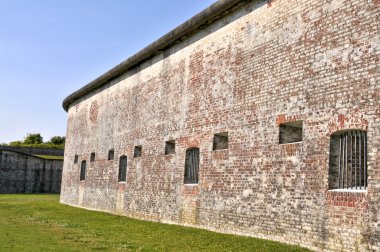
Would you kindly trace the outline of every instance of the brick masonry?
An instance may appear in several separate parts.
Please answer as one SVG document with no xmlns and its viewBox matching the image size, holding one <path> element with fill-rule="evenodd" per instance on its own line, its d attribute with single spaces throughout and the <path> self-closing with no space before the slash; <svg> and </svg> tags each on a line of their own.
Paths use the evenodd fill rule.
<svg viewBox="0 0 380 252">
<path fill-rule="evenodd" d="M 161 53 L 71 104 L 69 111 L 61 199 L 62 203 L 102 211 L 117 213 L 136 218 L 199 227 L 217 231 L 265 238 L 301 245 L 317 251 L 380 251 L 380 87 L 380 2 L 376 0 L 273 0 L 268 1 L 246 1 L 244 5 Z M 363 192 L 337 192 L 328 190 L 329 152 L 331 134 L 345 129 L 360 129 L 368 132 L 368 190 Z M 200 148 L 200 164 L 199 183 L 195 185 L 184 185 L 184 168 L 186 148 Z M 280 124 L 302 121 L 302 142 L 279 144 Z M 129 158 L 126 183 L 118 183 L 118 159 L 122 154 Z M 213 135 L 228 131 L 228 149 L 213 150 Z M 175 154 L 165 155 L 165 142 L 175 140 Z M 86 180 L 79 180 L 81 160 L 87 160 Z M 142 146 L 142 157 L 133 158 L 134 146 Z M 108 160 L 109 149 L 115 149 L 115 160 Z M 95 162 L 89 162 L 91 152 L 96 152 Z M 79 155 L 79 162 L 74 164 L 74 155 Z"/>
</svg>

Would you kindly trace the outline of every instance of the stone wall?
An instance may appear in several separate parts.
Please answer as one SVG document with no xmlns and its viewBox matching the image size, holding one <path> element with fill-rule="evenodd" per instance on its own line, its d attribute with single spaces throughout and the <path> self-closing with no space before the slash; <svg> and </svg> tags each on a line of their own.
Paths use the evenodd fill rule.
<svg viewBox="0 0 380 252">
<path fill-rule="evenodd" d="M 380 125 L 380 26 L 380 2 L 376 0 L 274 0 L 270 1 L 247 1 L 245 5 L 199 31 L 195 34 L 75 102 L 69 109 L 61 201 L 66 204 L 121 214 L 136 218 L 199 227 L 217 231 L 265 238 L 301 245 L 319 251 L 380 251 L 380 245 Z M 361 192 L 342 192 L 329 190 L 329 155 L 331 134 L 348 129 L 366 130 L 368 138 L 368 190 Z M 186 150 L 195 147 L 200 149 L 199 184 L 184 184 L 184 169 Z M 302 140 L 293 143 L 279 144 L 280 125 L 291 125 L 302 121 Z M 118 183 L 119 158 L 122 154 L 128 156 L 127 181 Z M 213 150 L 214 134 L 228 133 L 228 149 Z M 88 160 L 85 181 L 79 179 L 81 160 Z M 175 154 L 165 155 L 166 141 L 175 141 Z M 142 156 L 134 158 L 135 146 L 142 146 Z M 115 160 L 108 160 L 109 149 L 114 149 Z M 91 152 L 96 152 L 95 162 L 89 161 Z M 79 155 L 79 161 L 74 163 L 75 155 Z"/>
<path fill-rule="evenodd" d="M 44 159 L 18 152 L 2 150 L 0 150 L 0 193 L 60 193 L 61 184 L 63 160 L 52 160 Z"/>
<path fill-rule="evenodd" d="M 0 146 L 0 150 L 5 150 L 19 152 L 31 155 L 40 155 L 59 156 L 63 156 L 64 154 L 64 150 L 60 149 L 50 149 L 46 148 L 28 147 L 8 146 Z"/>
</svg>

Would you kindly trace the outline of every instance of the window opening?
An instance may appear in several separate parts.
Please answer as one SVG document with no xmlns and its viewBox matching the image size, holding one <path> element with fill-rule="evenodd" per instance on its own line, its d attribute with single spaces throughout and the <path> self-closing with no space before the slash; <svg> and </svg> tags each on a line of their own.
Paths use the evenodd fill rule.
<svg viewBox="0 0 380 252">
<path fill-rule="evenodd" d="M 84 159 L 81 163 L 80 177 L 80 181 L 84 181 L 85 180 L 86 172 L 86 162 Z"/>
<path fill-rule="evenodd" d="M 110 149 L 108 155 L 108 160 L 114 160 L 114 149 Z"/>
<path fill-rule="evenodd" d="M 126 181 L 127 167 L 127 156 L 124 155 L 120 157 L 119 162 L 119 166 L 118 181 L 120 182 L 124 182 Z"/>
<path fill-rule="evenodd" d="M 303 121 L 295 121 L 297 122 L 292 122 L 281 124 L 280 125 L 279 139 L 279 143 L 282 144 L 300 142 L 302 141 Z"/>
<path fill-rule="evenodd" d="M 184 181 L 185 184 L 197 184 L 199 179 L 199 148 L 193 148 L 186 150 L 185 168 Z"/>
<path fill-rule="evenodd" d="M 142 146 L 135 146 L 134 153 L 134 158 L 141 157 L 142 153 Z"/>
<path fill-rule="evenodd" d="M 175 141 L 166 141 L 165 146 L 165 155 L 175 154 Z"/>
<path fill-rule="evenodd" d="M 329 179 L 329 189 L 339 189 L 362 190 L 366 190 L 368 185 L 367 180 L 367 132 L 360 130 L 350 130 L 348 131 L 342 132 L 331 136 L 330 147 Z"/>
<path fill-rule="evenodd" d="M 95 152 L 91 153 L 90 160 L 90 162 L 94 162 L 95 160 L 95 153 L 93 153 Z"/>
<path fill-rule="evenodd" d="M 229 149 L 228 148 L 228 132 L 224 132 L 222 133 L 214 134 L 213 141 L 213 150 Z"/>
</svg>

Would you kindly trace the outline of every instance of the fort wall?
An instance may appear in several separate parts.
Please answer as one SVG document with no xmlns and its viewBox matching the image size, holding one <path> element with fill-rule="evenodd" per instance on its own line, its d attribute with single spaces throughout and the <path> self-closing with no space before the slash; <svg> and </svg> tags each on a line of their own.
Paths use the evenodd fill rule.
<svg viewBox="0 0 380 252">
<path fill-rule="evenodd" d="M 61 200 L 63 204 L 116 213 L 136 218 L 198 227 L 221 232 L 247 235 L 297 244 L 319 251 L 380 251 L 380 245 L 380 81 L 380 2 L 376 0 L 311 0 L 241 1 L 243 5 L 162 52 L 75 101 L 69 106 Z M 351 130 L 366 132 L 365 151 L 367 187 L 362 190 L 333 190 L 329 188 L 330 151 L 333 134 Z M 184 184 L 186 152 L 192 148 L 199 148 L 199 182 L 191 184 Z M 119 158 L 127 155 L 126 181 L 118 182 Z M 221 149 L 213 149 L 215 134 L 228 135 L 228 146 Z M 165 155 L 166 142 L 175 142 L 175 152 Z M 136 145 L 141 151 L 141 156 L 135 155 Z M 79 178 L 84 164 L 85 178 Z M 109 159 L 110 150 L 114 151 L 114 158 Z"/>
<path fill-rule="evenodd" d="M 0 150 L 0 193 L 59 193 L 61 188 L 63 160 L 53 160 L 45 159 L 19 152 L 4 150 Z"/>
<path fill-rule="evenodd" d="M 0 150 L 4 150 L 16 152 L 19 152 L 31 155 L 39 155 L 58 156 L 63 156 L 64 154 L 64 150 L 62 149 L 52 149 L 46 148 L 30 147 L 10 146 L 0 146 Z"/>
</svg>

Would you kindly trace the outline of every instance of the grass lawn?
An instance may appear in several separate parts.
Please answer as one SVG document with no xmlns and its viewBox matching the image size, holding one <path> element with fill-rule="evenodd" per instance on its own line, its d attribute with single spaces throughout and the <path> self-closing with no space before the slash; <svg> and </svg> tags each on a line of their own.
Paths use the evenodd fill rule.
<svg viewBox="0 0 380 252">
<path fill-rule="evenodd" d="M 0 198 L 0 251 L 240 251 L 309 251 L 296 246 L 290 246 L 275 242 L 253 238 L 222 234 L 212 232 L 199 229 L 141 221 L 105 213 L 89 211 L 59 204 L 59 195 L 12 195 L 2 194 Z"/>
<path fill-rule="evenodd" d="M 64 158 L 63 156 L 57 156 L 43 155 L 33 155 L 35 156 L 46 159 L 61 160 L 65 159 Z"/>
</svg>

